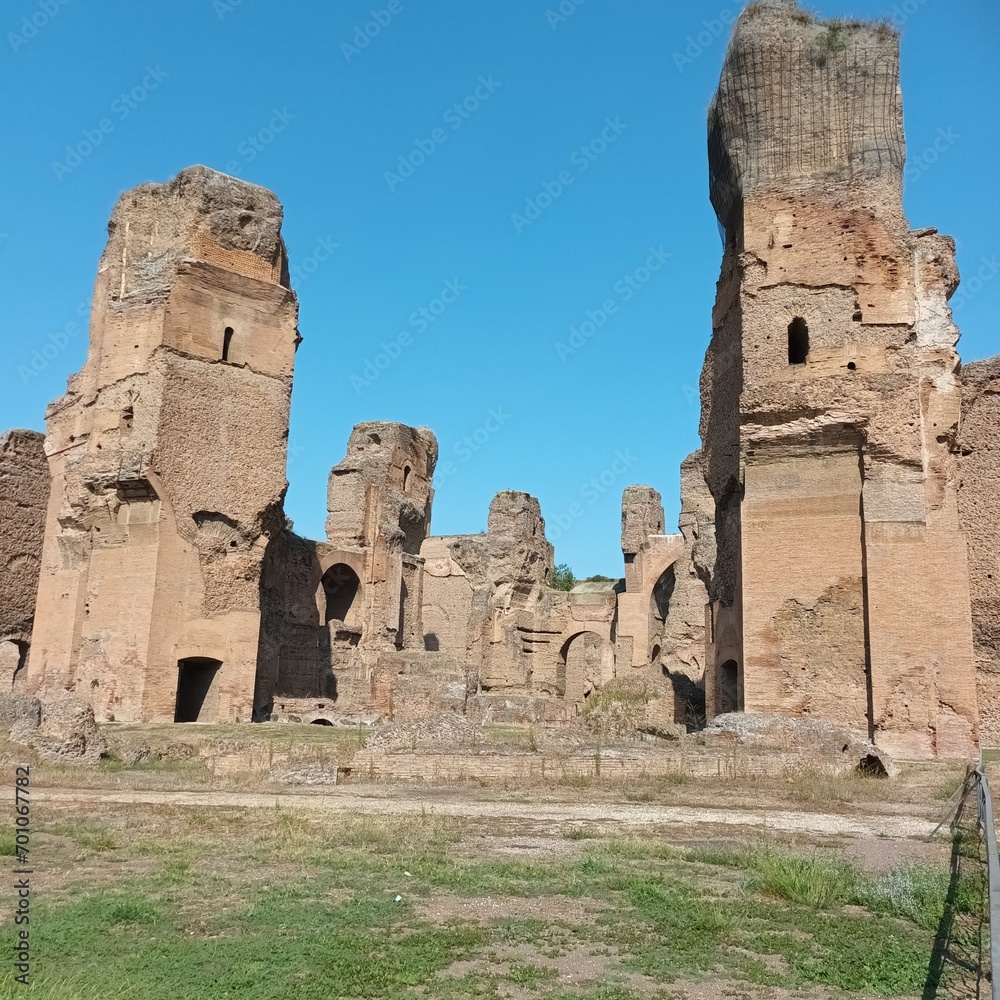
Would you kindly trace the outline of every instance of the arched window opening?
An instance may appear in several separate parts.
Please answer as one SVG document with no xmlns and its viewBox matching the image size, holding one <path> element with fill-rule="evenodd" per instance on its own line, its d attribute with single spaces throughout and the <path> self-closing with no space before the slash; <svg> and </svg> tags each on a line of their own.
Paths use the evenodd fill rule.
<svg viewBox="0 0 1000 1000">
<path fill-rule="evenodd" d="M 669 613 L 670 602 L 676 585 L 676 578 L 674 565 L 670 565 L 661 575 L 656 582 L 651 593 L 650 615 L 661 622 L 665 621 Z"/>
<path fill-rule="evenodd" d="M 719 679 L 719 710 L 720 714 L 740 711 L 739 698 L 739 666 L 735 660 L 728 660 L 720 666 Z"/>
<path fill-rule="evenodd" d="M 406 493 L 409 491 L 409 481 L 411 473 L 411 467 L 408 465 L 403 468 L 403 485 L 402 483 L 403 492 Z"/>
<path fill-rule="evenodd" d="M 809 331 L 805 320 L 797 316 L 788 327 L 788 362 L 792 365 L 806 364 L 809 352 Z"/>
<path fill-rule="evenodd" d="M 234 330 L 230 327 L 225 327 L 222 353 L 222 361 L 228 362 L 230 359 L 230 353 L 231 345 L 234 334 Z"/>
<path fill-rule="evenodd" d="M 322 586 L 325 596 L 325 622 L 336 621 L 347 622 L 360 587 L 360 580 L 352 569 L 344 564 L 336 564 L 326 571 L 322 579 Z"/>
</svg>

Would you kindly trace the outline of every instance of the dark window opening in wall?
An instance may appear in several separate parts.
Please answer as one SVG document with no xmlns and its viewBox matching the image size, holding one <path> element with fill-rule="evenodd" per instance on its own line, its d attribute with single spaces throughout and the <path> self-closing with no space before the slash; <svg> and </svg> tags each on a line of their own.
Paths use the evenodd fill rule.
<svg viewBox="0 0 1000 1000">
<path fill-rule="evenodd" d="M 18 652 L 18 661 L 12 676 L 12 690 L 16 690 L 18 681 L 26 667 L 29 649 L 29 645 L 26 641 L 13 640 L 15 646 Z"/>
<path fill-rule="evenodd" d="M 226 362 L 230 361 L 230 353 L 231 345 L 234 334 L 233 328 L 227 327 L 224 332 L 224 336 L 222 352 L 222 360 Z"/>
<path fill-rule="evenodd" d="M 736 660 L 729 660 L 721 665 L 719 675 L 719 710 L 720 714 L 739 711 L 739 668 Z"/>
<path fill-rule="evenodd" d="M 409 482 L 410 477 L 411 473 L 411 467 L 407 465 L 403 470 L 403 484 L 402 488 L 404 493 L 408 492 Z"/>
<path fill-rule="evenodd" d="M 793 365 L 806 364 L 809 352 L 809 331 L 805 320 L 797 316 L 788 327 L 788 362 Z"/>
<path fill-rule="evenodd" d="M 396 644 L 397 648 L 402 649 L 405 644 L 406 631 L 408 608 L 409 589 L 404 578 L 401 582 L 399 608 L 399 621 L 396 639 Z"/>
<path fill-rule="evenodd" d="M 197 722 L 213 682 L 222 664 L 220 660 L 198 657 L 193 657 L 178 661 L 179 670 L 174 723 L 190 723 Z"/>
<path fill-rule="evenodd" d="M 326 571 L 322 579 L 322 585 L 326 600 L 325 622 L 334 621 L 347 622 L 349 616 L 360 587 L 360 580 L 353 570 L 345 564 L 336 564 Z"/>
<path fill-rule="evenodd" d="M 656 582 L 651 594 L 650 612 L 651 616 L 662 622 L 666 620 L 669 613 L 670 602 L 676 585 L 675 567 L 671 565 L 661 575 Z"/>
<path fill-rule="evenodd" d="M 848 370 L 853 372 L 857 370 L 857 364 L 852 361 L 847 364 Z"/>
</svg>

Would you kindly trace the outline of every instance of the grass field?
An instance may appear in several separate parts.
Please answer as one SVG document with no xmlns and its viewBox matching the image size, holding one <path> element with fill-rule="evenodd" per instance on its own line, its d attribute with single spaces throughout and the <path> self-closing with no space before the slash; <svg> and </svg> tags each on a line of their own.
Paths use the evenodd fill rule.
<svg viewBox="0 0 1000 1000">
<path fill-rule="evenodd" d="M 441 817 L 310 815 L 293 810 L 173 807 L 146 805 L 39 814 L 32 846 L 41 863 L 32 917 L 33 985 L 26 989 L 1 970 L 0 997 L 45 1000 L 205 1000 L 218 998 L 332 1000 L 336 998 L 546 1000 L 669 1000 L 693 983 L 722 984 L 719 991 L 698 996 L 761 997 L 823 985 L 828 995 L 914 997 L 924 995 L 935 937 L 947 907 L 975 915 L 983 899 L 978 868 L 954 881 L 943 865 L 909 864 L 875 874 L 862 871 L 829 849 L 793 850 L 772 840 L 740 844 L 706 841 L 691 847 L 672 846 L 653 836 L 600 836 L 582 824 L 569 825 L 545 839 Z"/>
</svg>

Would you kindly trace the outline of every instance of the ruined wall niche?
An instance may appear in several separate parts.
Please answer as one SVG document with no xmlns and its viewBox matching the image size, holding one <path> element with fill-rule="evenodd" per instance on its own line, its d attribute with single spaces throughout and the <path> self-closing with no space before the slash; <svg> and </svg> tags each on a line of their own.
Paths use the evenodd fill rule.
<svg viewBox="0 0 1000 1000">
<path fill-rule="evenodd" d="M 739 666 L 735 660 L 730 659 L 721 664 L 719 670 L 720 679 L 719 690 L 719 713 L 723 714 L 742 711 L 741 694 L 741 682 Z"/>
<path fill-rule="evenodd" d="M 788 361 L 790 365 L 805 365 L 808 360 L 810 347 L 809 330 L 807 323 L 802 317 L 795 317 L 789 325 L 787 333 L 788 345 Z"/>
</svg>

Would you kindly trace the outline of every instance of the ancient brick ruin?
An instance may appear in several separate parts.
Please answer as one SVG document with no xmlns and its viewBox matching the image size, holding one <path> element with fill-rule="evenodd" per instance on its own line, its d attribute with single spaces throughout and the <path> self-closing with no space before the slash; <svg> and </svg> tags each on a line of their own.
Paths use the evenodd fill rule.
<svg viewBox="0 0 1000 1000">
<path fill-rule="evenodd" d="M 888 750 L 906 756 L 959 755 L 976 742 L 978 724 L 968 565 L 959 516 L 960 463 L 957 442 L 962 403 L 956 330 L 947 302 L 957 285 L 954 242 L 932 230 L 910 231 L 902 209 L 903 140 L 898 37 L 888 28 L 863 24 L 820 25 L 785 2 L 751 5 L 737 26 L 709 117 L 712 200 L 726 235 L 726 248 L 702 385 L 705 474 L 715 500 L 717 555 L 712 574 L 707 696 L 717 711 L 733 702 L 746 711 L 817 715 L 871 731 Z"/>
<path fill-rule="evenodd" d="M 931 230 L 910 231 L 902 210 L 903 143 L 897 34 L 882 26 L 818 23 L 787 0 L 750 4 L 736 27 L 709 119 L 711 197 L 726 236 L 722 272 L 702 379 L 702 449 L 682 464 L 680 532 L 666 534 L 661 496 L 649 486 L 630 486 L 622 496 L 622 579 L 553 590 L 553 554 L 537 499 L 511 490 L 493 498 L 484 534 L 438 537 L 430 535 L 437 443 L 432 431 L 384 422 L 358 424 L 329 480 L 325 541 L 294 535 L 283 513 L 292 367 L 299 338 L 277 198 L 260 188 L 199 166 L 124 194 L 114 210 L 96 284 L 87 363 L 48 412 L 46 437 L 18 431 L 0 437 L 0 510 L 3 514 L 0 663 L 11 686 L 50 701 L 70 693 L 89 700 L 101 721 L 406 721 L 449 712 L 474 721 L 569 725 L 607 684 L 642 687 L 665 727 L 695 728 L 719 714 L 740 711 L 819 719 L 852 728 L 904 758 L 961 757 L 1000 735 L 1000 469 L 996 439 L 1000 359 L 960 366 L 948 300 L 958 285 L 953 242 Z"/>
</svg>

